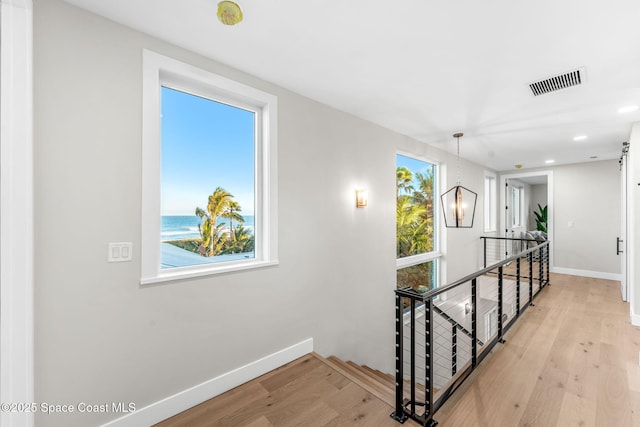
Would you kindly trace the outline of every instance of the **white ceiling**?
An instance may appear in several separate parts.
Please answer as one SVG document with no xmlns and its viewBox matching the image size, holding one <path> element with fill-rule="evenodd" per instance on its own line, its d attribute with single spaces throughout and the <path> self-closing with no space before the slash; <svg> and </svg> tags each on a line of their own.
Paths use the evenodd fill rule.
<svg viewBox="0 0 640 427">
<path fill-rule="evenodd" d="M 462 131 L 461 156 L 498 170 L 513 170 L 516 163 L 526 168 L 545 166 L 545 160 L 553 159 L 559 164 L 619 158 L 622 142 L 628 140 L 631 124 L 640 120 L 640 111 L 620 115 L 618 108 L 633 104 L 640 105 L 640 0 L 540 0 L 532 3 L 519 0 L 460 0 L 444 1 L 422 0 L 351 0 L 338 3 L 316 0 L 237 0 L 244 12 L 244 21 L 233 27 L 222 25 L 216 18 L 217 0 L 66 0 L 67 2 L 201 54 L 321 102 L 451 152 L 455 152 L 454 132 Z M 527 84 L 584 66 L 587 80 L 583 85 L 536 97 L 532 96 Z M 588 139 L 576 142 L 573 137 L 586 134 Z"/>
</svg>

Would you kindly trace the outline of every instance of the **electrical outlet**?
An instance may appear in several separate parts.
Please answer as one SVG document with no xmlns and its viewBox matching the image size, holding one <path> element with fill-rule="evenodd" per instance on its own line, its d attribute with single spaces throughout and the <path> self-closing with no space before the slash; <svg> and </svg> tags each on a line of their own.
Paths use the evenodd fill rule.
<svg viewBox="0 0 640 427">
<path fill-rule="evenodd" d="M 111 242 L 108 246 L 108 262 L 123 262 L 132 260 L 132 242 Z"/>
</svg>

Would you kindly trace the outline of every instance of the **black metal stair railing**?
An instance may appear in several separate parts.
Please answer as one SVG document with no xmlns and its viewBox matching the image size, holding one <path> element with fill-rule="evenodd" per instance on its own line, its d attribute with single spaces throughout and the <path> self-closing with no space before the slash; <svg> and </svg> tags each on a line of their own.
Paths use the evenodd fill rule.
<svg viewBox="0 0 640 427">
<path fill-rule="evenodd" d="M 401 423 L 410 418 L 425 426 L 435 426 L 434 414 L 481 362 L 496 344 L 504 342 L 503 336 L 543 288 L 549 284 L 549 242 L 544 242 L 528 248 L 532 243 L 522 239 L 513 239 L 524 249 L 453 283 L 422 294 L 410 288 L 395 290 L 396 308 L 396 381 L 395 410 L 390 416 Z"/>
</svg>

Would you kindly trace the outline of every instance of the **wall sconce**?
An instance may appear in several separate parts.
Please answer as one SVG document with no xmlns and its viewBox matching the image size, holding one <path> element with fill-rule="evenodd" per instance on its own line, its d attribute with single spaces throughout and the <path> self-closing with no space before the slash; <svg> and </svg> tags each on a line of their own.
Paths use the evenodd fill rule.
<svg viewBox="0 0 640 427">
<path fill-rule="evenodd" d="M 471 311 L 471 304 L 469 303 L 465 303 L 465 314 L 469 314 Z"/>
<path fill-rule="evenodd" d="M 356 207 L 359 208 L 363 208 L 367 206 L 368 200 L 367 191 L 362 189 L 357 189 L 356 192 Z"/>
</svg>

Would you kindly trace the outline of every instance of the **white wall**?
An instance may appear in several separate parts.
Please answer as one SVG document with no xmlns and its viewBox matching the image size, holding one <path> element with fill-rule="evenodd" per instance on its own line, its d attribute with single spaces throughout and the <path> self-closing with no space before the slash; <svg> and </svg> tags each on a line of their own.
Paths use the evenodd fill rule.
<svg viewBox="0 0 640 427">
<path fill-rule="evenodd" d="M 395 259 L 395 154 L 398 149 L 450 164 L 453 156 L 184 50 L 54 0 L 34 4 L 35 196 L 35 348 L 36 401 L 53 403 L 92 402 L 134 402 L 140 408 L 313 336 L 316 351 L 327 356 L 333 354 L 389 372 L 393 371 Z M 140 287 L 141 163 L 141 71 L 143 47 L 273 93 L 279 97 L 279 266 L 153 286 Z M 482 224 L 482 197 L 478 198 L 474 230 L 450 230 L 442 237 L 447 253 L 443 270 L 451 281 L 476 269 Z M 37 413 L 37 426 L 85 426 L 106 422 L 119 414 L 47 414 Z M 107 243 L 115 241 L 133 241 L 134 260 L 126 263 L 107 264 Z M 482 168 L 462 162 L 462 183 L 481 193 Z M 354 188 L 369 188 L 369 206 L 365 209 L 354 208 Z M 456 179 L 452 175 L 443 184 L 450 188 Z"/>
</svg>

